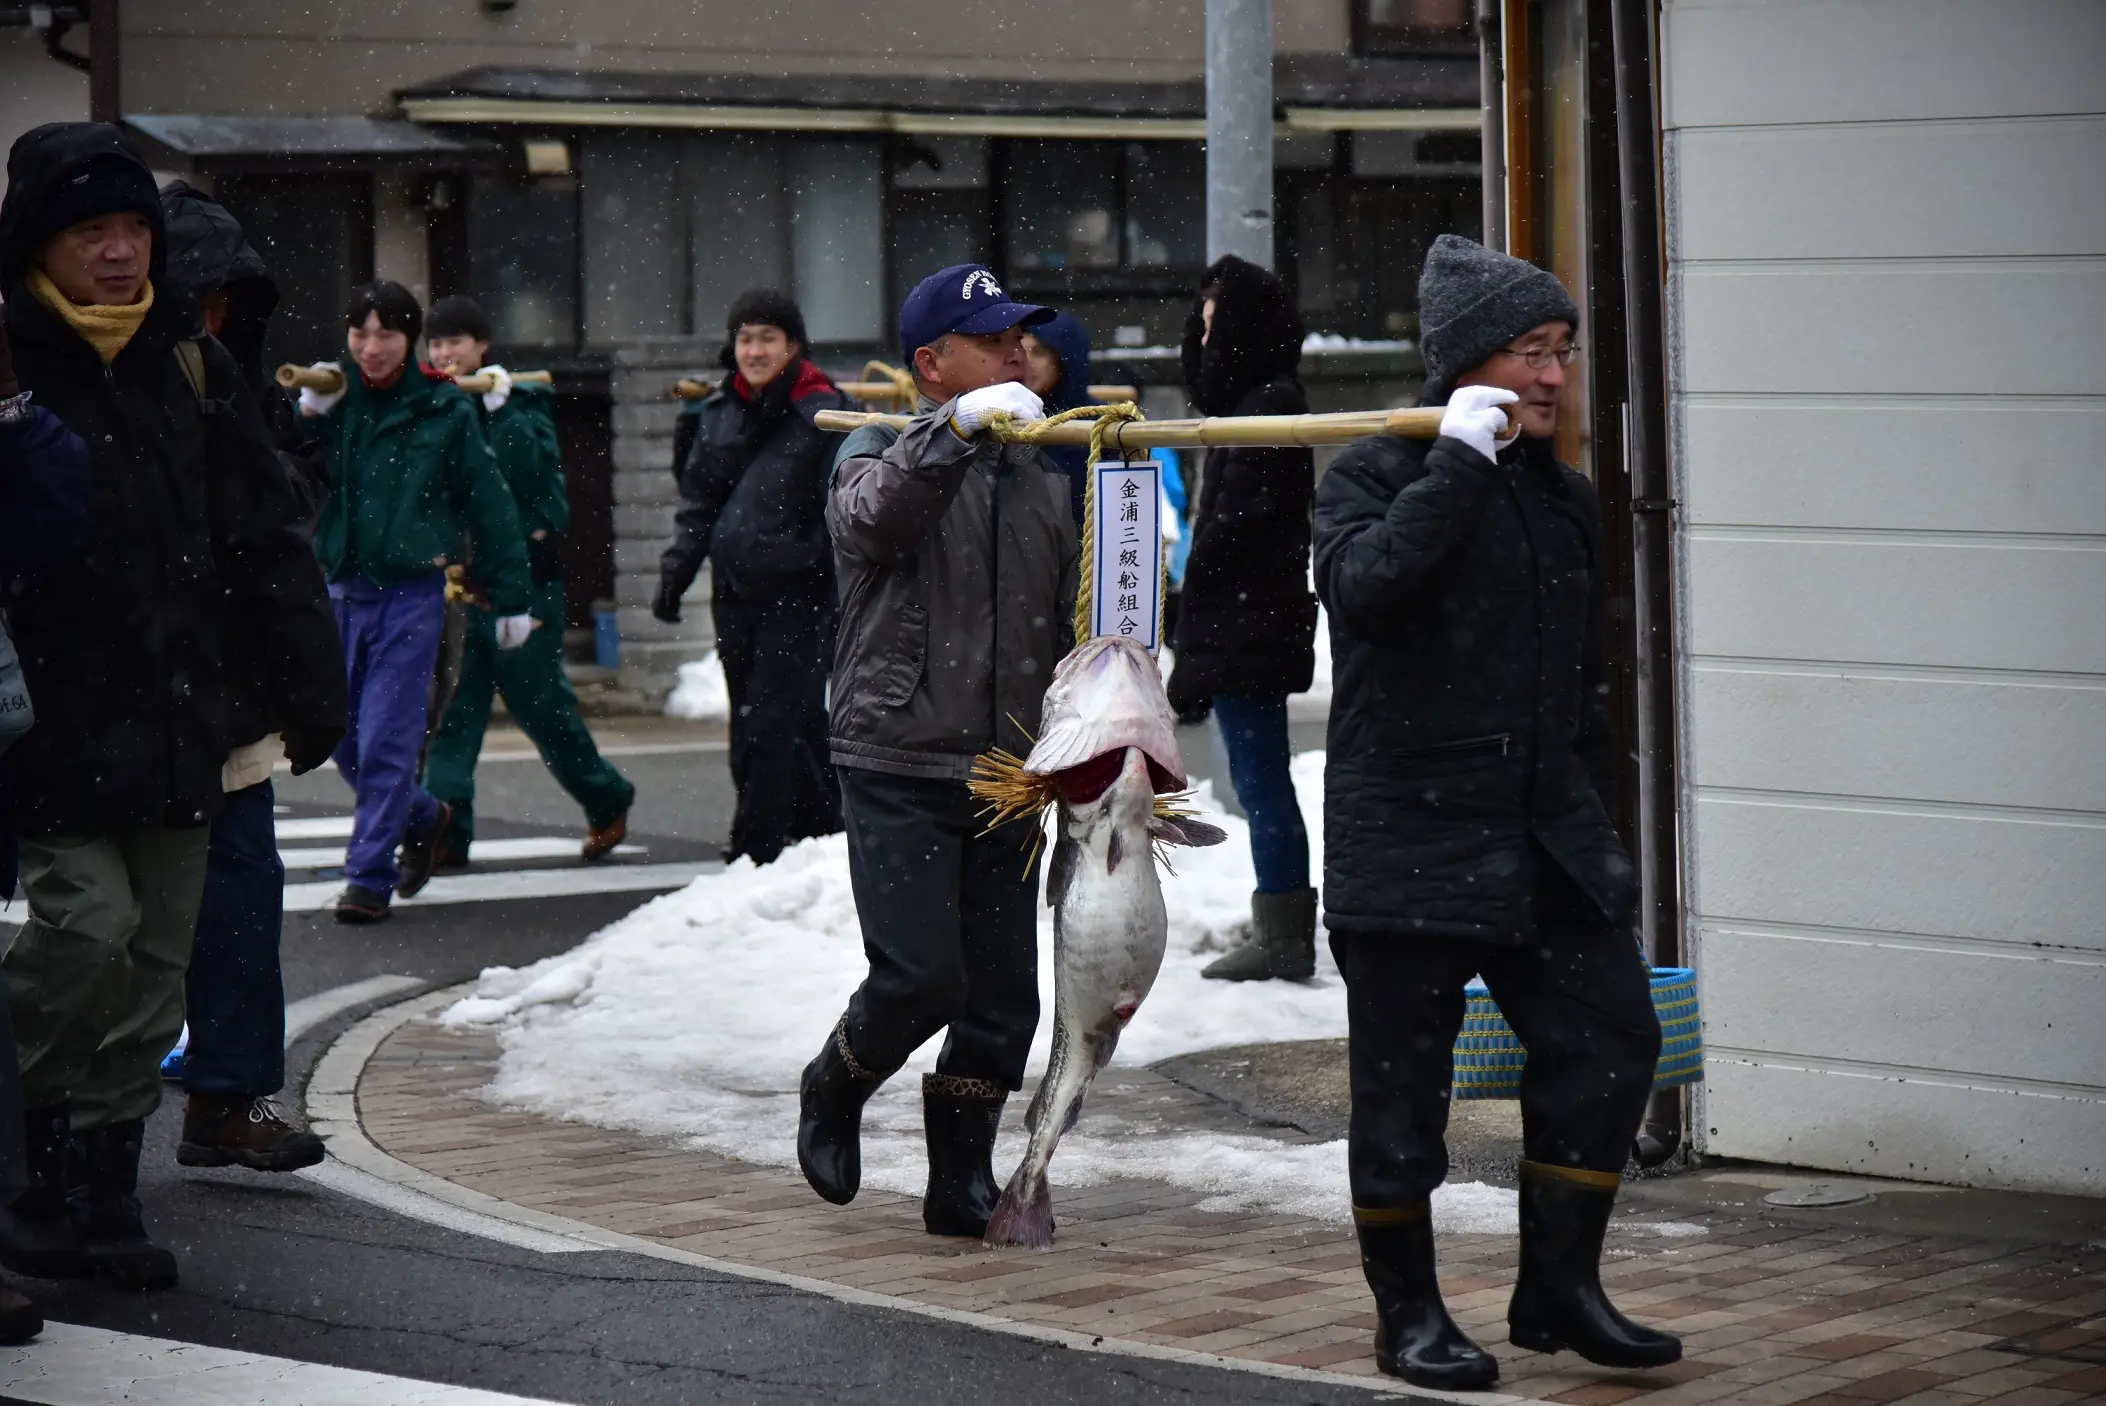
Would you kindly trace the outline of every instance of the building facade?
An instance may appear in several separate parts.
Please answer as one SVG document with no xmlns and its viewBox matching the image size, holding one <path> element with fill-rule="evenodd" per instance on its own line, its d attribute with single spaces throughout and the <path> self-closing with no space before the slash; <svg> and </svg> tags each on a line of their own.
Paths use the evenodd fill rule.
<svg viewBox="0 0 2106 1406">
<path fill-rule="evenodd" d="M 671 506 L 670 409 L 634 400 L 669 366 L 713 370 L 725 307 L 741 288 L 774 284 L 798 297 L 820 359 L 853 373 L 868 356 L 897 361 L 895 308 L 916 279 L 952 262 L 987 261 L 1016 295 L 1058 304 L 1080 316 L 1101 348 L 1174 345 L 1204 261 L 1203 10 L 1200 0 L 1082 0 L 1053 12 L 1009 6 L 975 12 L 914 0 L 872 15 L 834 0 L 799 0 L 762 9 L 659 0 L 592 5 L 570 0 L 290 7 L 257 0 L 129 0 L 121 6 L 121 107 L 128 126 L 163 167 L 205 177 L 257 236 L 287 290 L 274 352 L 295 361 L 336 352 L 335 311 L 357 281 L 392 276 L 427 297 L 465 290 L 489 308 L 507 365 L 555 369 L 579 523 L 569 550 L 574 620 L 599 596 L 620 602 L 627 656 L 661 662 L 691 654 L 700 625 L 662 627 L 646 611 Z M 1278 257 L 1313 333 L 1388 345 L 1383 384 L 1360 387 L 1353 367 L 1328 394 L 1339 402 L 1397 393 L 1396 355 L 1414 338 L 1416 267 L 1433 235 L 1479 221 L 1478 71 L 1469 0 L 1280 0 L 1275 6 Z M 656 666 L 636 673 L 647 689 L 668 677 Z"/>
</svg>

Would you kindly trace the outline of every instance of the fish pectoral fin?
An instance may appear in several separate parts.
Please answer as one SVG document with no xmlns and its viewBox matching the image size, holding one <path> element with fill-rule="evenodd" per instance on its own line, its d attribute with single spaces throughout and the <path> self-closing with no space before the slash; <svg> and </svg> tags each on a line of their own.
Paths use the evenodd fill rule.
<svg viewBox="0 0 2106 1406">
<path fill-rule="evenodd" d="M 1112 1059 L 1118 1044 L 1120 1033 L 1119 1029 L 1114 1028 L 1103 1035 L 1100 1043 L 1095 1050 L 1092 1072 L 1092 1077 L 1106 1067 Z"/>
<path fill-rule="evenodd" d="M 1120 832 L 1115 829 L 1110 836 L 1106 851 L 1106 874 L 1115 873 L 1124 855 Z"/>
<path fill-rule="evenodd" d="M 1163 843 L 1196 847 L 1207 847 L 1224 843 L 1228 837 L 1225 831 L 1219 827 L 1193 817 L 1158 817 L 1151 820 L 1150 833 L 1154 839 Z"/>
</svg>

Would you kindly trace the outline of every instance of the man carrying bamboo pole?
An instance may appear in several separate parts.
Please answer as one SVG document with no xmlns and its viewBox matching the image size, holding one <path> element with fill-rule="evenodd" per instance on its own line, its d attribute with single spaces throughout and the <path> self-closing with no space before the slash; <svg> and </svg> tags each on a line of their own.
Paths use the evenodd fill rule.
<svg viewBox="0 0 2106 1406">
<path fill-rule="evenodd" d="M 1662 1037 L 1632 925 L 1635 876 L 1608 814 L 1614 767 L 1601 650 L 1603 552 L 1599 505 L 1589 481 L 1555 460 L 1552 445 L 1578 310 L 1552 274 L 1450 234 L 1431 247 L 1419 289 L 1429 405 L 1446 404 L 1438 439 L 1369 438 L 1342 454 L 1319 487 L 1315 509 L 1316 582 L 1331 617 L 1337 673 L 1326 769 L 1324 908 L 1333 949 L 1347 986 L 1352 1103 L 1348 1161 L 1363 1264 L 1378 1308 L 1377 1365 L 1418 1385 L 1464 1390 L 1491 1385 L 1498 1365 L 1455 1326 L 1439 1297 L 1429 1197 L 1448 1172 L 1444 1136 L 1467 981 L 1480 974 L 1528 1053 L 1522 1081 L 1521 1261 L 1509 1315 L 1511 1342 L 1538 1351 L 1571 1350 L 1595 1363 L 1639 1370 L 1678 1360 L 1679 1340 L 1626 1320 L 1604 1297 L 1597 1265 L 1624 1164 L 1651 1089 Z"/>
<path fill-rule="evenodd" d="M 1019 1087 L 1038 1015 L 1033 821 L 986 828 L 966 784 L 975 757 L 993 747 L 1028 752 L 1054 665 L 1069 649 L 1079 543 L 1065 476 L 1048 466 L 1033 445 L 1002 442 L 987 429 L 998 414 L 1041 419 L 1041 401 L 1024 386 L 1023 329 L 1052 317 L 1050 310 L 1010 301 L 988 269 L 972 265 L 949 268 L 918 284 L 901 311 L 902 350 L 921 392 L 917 416 L 902 429 L 869 426 L 841 446 L 828 505 L 842 606 L 832 692 L 831 751 L 841 779 L 852 881 L 871 970 L 801 1080 L 799 1163 L 816 1192 L 836 1205 L 851 1201 L 860 1185 L 859 1128 L 863 1103 L 935 1032 L 950 1032 L 923 1094 L 930 1172 L 923 1222 L 932 1234 L 981 1237 L 1000 1193 L 989 1163 L 1006 1095 Z"/>
<path fill-rule="evenodd" d="M 352 701 L 348 730 L 336 753 L 337 767 L 358 796 L 337 919 L 352 924 L 386 919 L 393 894 L 412 895 L 429 877 L 451 810 L 417 784 L 446 612 L 446 566 L 468 564 L 490 603 L 498 649 L 518 649 L 532 634 L 531 581 L 518 513 L 471 402 L 446 374 L 417 365 L 411 356 L 423 319 L 415 297 L 399 284 L 381 281 L 357 288 L 346 310 L 348 361 L 336 392 L 301 391 L 301 413 L 318 418 L 334 487 L 314 537 L 337 607 Z"/>
<path fill-rule="evenodd" d="M 484 605 L 470 602 L 457 680 L 427 757 L 425 786 L 449 811 L 449 823 L 438 841 L 433 868 L 466 865 L 473 839 L 474 776 L 494 697 L 501 692 L 511 716 L 534 744 L 551 775 L 584 810 L 588 827 L 580 855 L 589 862 L 604 859 L 626 838 L 626 818 L 636 790 L 599 752 L 563 668 L 562 638 L 567 614 L 561 549 L 570 514 L 548 388 L 514 379 L 501 367 L 485 367 L 491 329 L 482 310 L 471 298 L 458 295 L 438 300 L 427 318 L 427 347 L 437 369 L 458 378 L 482 372 L 495 383 L 474 399 L 488 441 L 522 520 L 533 595 L 530 612 L 537 626 L 518 649 L 500 650 L 494 616 Z"/>
</svg>

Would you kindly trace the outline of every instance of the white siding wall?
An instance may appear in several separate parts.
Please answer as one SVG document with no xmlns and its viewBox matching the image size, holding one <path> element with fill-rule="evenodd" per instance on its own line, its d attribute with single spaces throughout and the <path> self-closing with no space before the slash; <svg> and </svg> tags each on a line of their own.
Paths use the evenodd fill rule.
<svg viewBox="0 0 2106 1406">
<path fill-rule="evenodd" d="M 1667 0 L 1662 25 L 1674 434 L 1684 528 L 1680 546 L 1688 900 L 1707 1009 L 1708 1062 L 1697 1127 L 1708 1152 L 1834 1169 L 2055 1191 L 2106 1193 L 2106 3 L 2089 0 Z"/>
</svg>

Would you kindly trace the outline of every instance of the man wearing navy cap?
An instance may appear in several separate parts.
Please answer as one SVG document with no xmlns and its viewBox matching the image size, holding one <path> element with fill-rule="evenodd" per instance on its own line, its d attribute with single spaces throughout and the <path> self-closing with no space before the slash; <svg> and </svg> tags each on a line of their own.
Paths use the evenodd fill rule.
<svg viewBox="0 0 2106 1406">
<path fill-rule="evenodd" d="M 1000 1192 L 990 1169 L 994 1134 L 1007 1093 L 1019 1087 L 1038 1016 L 1033 823 L 1013 823 L 986 834 L 966 784 L 974 758 L 991 747 L 1027 754 L 1054 665 L 1070 648 L 1078 543 L 1066 478 L 1028 445 L 1004 443 L 986 430 L 997 414 L 1042 419 L 1041 400 L 1024 386 L 1024 329 L 1052 318 L 1053 310 L 1010 301 L 989 269 L 965 264 L 935 274 L 914 288 L 900 312 L 902 351 L 920 390 L 917 417 L 903 430 L 868 427 L 849 437 L 837 457 L 826 515 L 835 550 L 842 608 L 831 697 L 830 749 L 841 783 L 853 883 L 871 971 L 802 1078 L 799 1162 L 815 1191 L 839 1205 L 859 1189 L 859 1124 L 864 1101 L 931 1036 L 949 1027 L 936 1069 L 922 1085 L 930 1169 L 923 1219 L 930 1233 L 980 1237 Z"/>
</svg>

